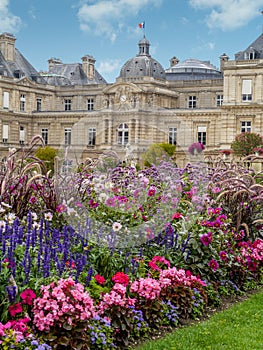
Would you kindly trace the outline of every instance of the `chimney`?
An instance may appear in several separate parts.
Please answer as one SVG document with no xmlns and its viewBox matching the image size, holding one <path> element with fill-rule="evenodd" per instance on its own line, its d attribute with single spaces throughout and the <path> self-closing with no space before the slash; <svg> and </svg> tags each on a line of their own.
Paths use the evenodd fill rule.
<svg viewBox="0 0 263 350">
<path fill-rule="evenodd" d="M 173 56 L 170 60 L 170 68 L 178 64 L 179 63 L 179 59 L 178 58 L 174 56 L 174 58 Z"/>
<path fill-rule="evenodd" d="M 6 61 L 14 62 L 15 54 L 15 43 L 16 39 L 15 38 L 12 34 L 8 33 L 5 32 L 0 35 L 0 50 L 4 57 Z"/>
<path fill-rule="evenodd" d="M 94 66 L 96 61 L 92 56 L 86 55 L 83 57 L 82 58 L 82 68 L 84 72 L 89 80 L 94 80 L 95 74 L 95 68 Z"/>
<path fill-rule="evenodd" d="M 229 56 L 224 53 L 220 56 L 220 71 L 222 72 L 224 68 L 224 63 L 228 61 L 229 60 Z"/>
<path fill-rule="evenodd" d="M 62 64 L 62 61 L 59 59 L 53 57 L 52 59 L 51 57 L 48 61 L 49 67 L 49 71 L 53 69 L 56 64 Z"/>
</svg>

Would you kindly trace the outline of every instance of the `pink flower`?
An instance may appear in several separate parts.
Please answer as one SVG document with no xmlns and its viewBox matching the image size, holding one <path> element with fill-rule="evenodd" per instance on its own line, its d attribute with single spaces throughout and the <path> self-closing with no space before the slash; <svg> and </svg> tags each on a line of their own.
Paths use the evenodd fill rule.
<svg viewBox="0 0 263 350">
<path fill-rule="evenodd" d="M 219 267 L 219 265 L 217 261 L 213 259 L 212 258 L 208 264 L 210 268 L 212 268 L 213 271 L 216 271 Z"/>
<path fill-rule="evenodd" d="M 150 261 L 148 265 L 154 270 L 161 271 L 163 270 L 159 267 L 159 265 L 163 266 L 161 265 L 165 265 L 169 267 L 170 267 L 170 263 L 169 261 L 165 259 L 165 257 L 158 256 L 154 256 L 151 261 Z"/>
<path fill-rule="evenodd" d="M 161 290 L 161 286 L 160 282 L 154 279 L 150 278 L 141 278 L 138 280 L 134 281 L 131 285 L 130 290 L 132 293 L 136 293 L 143 298 L 153 300 L 159 297 Z"/>
<path fill-rule="evenodd" d="M 129 276 L 122 272 L 118 272 L 112 277 L 112 281 L 115 283 L 118 283 L 123 285 L 126 286 L 128 285 L 129 281 Z"/>
<path fill-rule="evenodd" d="M 23 291 L 20 295 L 21 299 L 22 299 L 24 304 L 32 305 L 33 301 L 36 297 L 36 295 L 33 290 L 29 289 L 27 289 Z"/>
</svg>

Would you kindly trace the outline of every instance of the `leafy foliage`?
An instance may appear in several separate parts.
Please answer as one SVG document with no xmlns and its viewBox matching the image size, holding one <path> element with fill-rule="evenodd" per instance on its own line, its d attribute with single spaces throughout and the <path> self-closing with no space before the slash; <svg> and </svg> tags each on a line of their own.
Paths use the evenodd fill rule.
<svg viewBox="0 0 263 350">
<path fill-rule="evenodd" d="M 231 144 L 231 150 L 232 148 L 234 154 L 238 156 L 246 156 L 254 153 L 254 148 L 263 146 L 263 139 L 261 135 L 256 133 L 244 132 L 245 133 L 238 134 L 235 138 L 233 142 Z"/>
</svg>

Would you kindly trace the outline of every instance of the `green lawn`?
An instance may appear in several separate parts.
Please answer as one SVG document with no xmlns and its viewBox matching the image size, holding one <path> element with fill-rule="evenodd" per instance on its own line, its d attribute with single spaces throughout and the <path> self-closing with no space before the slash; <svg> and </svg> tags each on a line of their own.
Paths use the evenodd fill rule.
<svg viewBox="0 0 263 350">
<path fill-rule="evenodd" d="M 228 309 L 215 314 L 209 319 L 192 325 L 187 327 L 179 328 L 175 331 L 164 338 L 146 343 L 136 348 L 138 350 L 263 350 L 263 291 L 251 296 L 246 300 L 241 303 L 235 304 Z"/>
</svg>

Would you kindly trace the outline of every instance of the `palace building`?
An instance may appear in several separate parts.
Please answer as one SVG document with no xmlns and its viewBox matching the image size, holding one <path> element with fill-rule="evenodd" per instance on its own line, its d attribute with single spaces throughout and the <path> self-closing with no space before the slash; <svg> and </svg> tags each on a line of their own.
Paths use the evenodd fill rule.
<svg viewBox="0 0 263 350">
<path fill-rule="evenodd" d="M 205 153 L 215 157 L 224 149 L 228 149 L 235 136 L 241 132 L 254 132 L 262 134 L 263 130 L 263 33 L 244 51 L 238 52 L 232 61 L 225 53 L 220 56 L 220 70 L 205 60 L 189 59 L 181 62 L 176 57 L 170 58 L 170 67 L 166 69 L 150 55 L 150 42 L 144 37 L 138 42 L 138 54 L 124 63 L 115 82 L 109 85 L 95 68 L 95 59 L 89 55 L 82 56 L 81 63 L 67 64 L 56 58 L 48 59 L 48 72 L 37 72 L 15 46 L 15 36 L 4 32 L 0 36 L 0 156 L 5 157 L 9 148 L 27 147 L 33 136 L 42 135 L 45 144 L 60 150 L 66 149 L 71 158 L 83 163 L 88 158 L 93 158 L 107 151 L 115 151 L 120 159 L 124 159 L 129 146 L 136 162 L 140 162 L 141 156 L 152 143 L 170 143 L 176 145 L 177 164 L 182 165 L 186 163 L 188 146 L 195 141 L 205 144 Z"/>
</svg>

